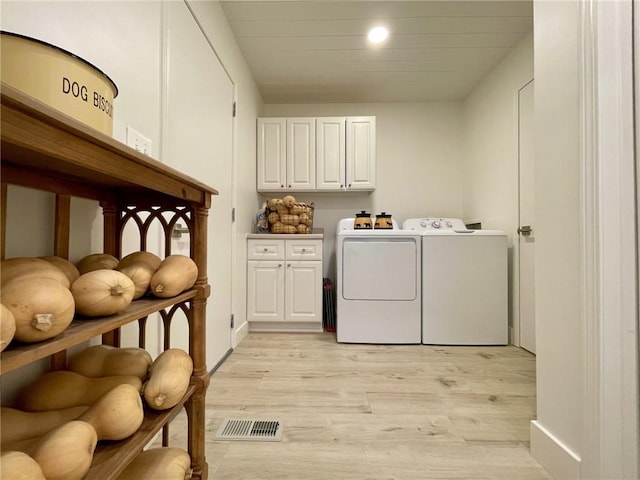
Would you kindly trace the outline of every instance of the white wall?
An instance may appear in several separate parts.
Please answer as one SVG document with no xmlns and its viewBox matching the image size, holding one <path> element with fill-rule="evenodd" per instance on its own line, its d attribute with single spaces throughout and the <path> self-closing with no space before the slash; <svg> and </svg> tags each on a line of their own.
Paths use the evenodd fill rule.
<svg viewBox="0 0 640 480">
<path fill-rule="evenodd" d="M 265 104 L 261 115 L 266 117 L 289 116 L 330 116 L 369 115 L 376 116 L 377 162 L 377 189 L 371 193 L 300 193 L 294 194 L 298 201 L 315 201 L 314 227 L 324 228 L 325 238 L 325 248 L 324 275 L 335 280 L 335 228 L 339 219 L 353 216 L 361 210 L 366 210 L 374 215 L 383 211 L 390 213 L 399 222 L 412 217 L 433 216 L 462 217 L 462 186 L 463 132 L 462 105 L 458 103 L 381 103 L 372 104 Z M 271 194 L 265 194 L 263 198 L 269 198 Z"/>
<path fill-rule="evenodd" d="M 507 233 L 509 249 L 509 323 L 511 327 L 517 314 L 513 293 L 517 288 L 518 168 L 518 113 L 517 106 L 518 90 L 534 78 L 533 54 L 533 31 L 523 38 L 510 54 L 479 84 L 465 100 L 463 114 L 465 151 L 463 167 L 463 219 L 468 220 L 481 220 L 482 228 L 502 230 Z"/>
</svg>

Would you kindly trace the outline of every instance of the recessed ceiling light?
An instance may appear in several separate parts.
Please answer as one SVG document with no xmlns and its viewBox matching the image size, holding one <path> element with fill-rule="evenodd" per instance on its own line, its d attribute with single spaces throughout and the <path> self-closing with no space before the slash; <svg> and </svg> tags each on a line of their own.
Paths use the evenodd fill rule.
<svg viewBox="0 0 640 480">
<path fill-rule="evenodd" d="M 378 44 L 382 42 L 387 39 L 388 35 L 388 30 L 382 26 L 378 26 L 371 29 L 368 34 L 368 38 L 371 43 Z"/>
</svg>

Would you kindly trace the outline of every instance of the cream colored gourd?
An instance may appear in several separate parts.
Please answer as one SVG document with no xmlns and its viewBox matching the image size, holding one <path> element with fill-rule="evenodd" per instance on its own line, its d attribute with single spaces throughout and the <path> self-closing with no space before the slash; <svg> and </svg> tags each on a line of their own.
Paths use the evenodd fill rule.
<svg viewBox="0 0 640 480">
<path fill-rule="evenodd" d="M 136 457 L 117 478 L 117 480 L 189 480 L 191 477 L 191 460 L 189 455 L 185 450 L 175 447 L 160 447 L 156 448 L 151 448 L 139 453 Z"/>
<path fill-rule="evenodd" d="M 154 295 L 158 297 L 165 298 L 173 297 L 190 288 L 195 284 L 198 274 L 198 269 L 196 264 L 190 257 L 183 255 L 176 254 L 168 256 L 164 259 L 151 279 L 151 290 Z"/>
<path fill-rule="evenodd" d="M 0 304 L 0 352 L 4 350 L 10 343 L 14 337 L 16 329 L 15 317 L 11 311 L 4 306 L 5 305 Z"/>
<path fill-rule="evenodd" d="M 119 270 L 123 268 L 132 264 L 141 262 L 145 263 L 151 267 L 154 272 L 158 269 L 162 260 L 156 255 L 150 252 L 144 251 L 137 251 L 127 255 L 120 260 L 116 268 Z"/>
<path fill-rule="evenodd" d="M 47 480 L 39 464 L 31 457 L 27 454 L 19 451 L 2 451 L 0 454 L 0 478 L 8 480 Z"/>
<path fill-rule="evenodd" d="M 79 260 L 75 265 L 78 270 L 80 275 L 96 270 L 105 269 L 115 269 L 119 262 L 117 258 L 112 255 L 105 253 L 95 253 L 86 256 Z"/>
<path fill-rule="evenodd" d="M 142 383 L 139 377 L 131 376 L 112 376 L 96 378 L 89 378 L 74 372 L 62 370 L 45 373 L 20 390 L 15 400 L 15 408 L 26 411 L 40 411 L 55 410 L 77 406 L 89 406 L 93 404 L 111 389 L 121 384 L 128 384 L 141 391 Z"/>
<path fill-rule="evenodd" d="M 193 362 L 191 358 L 184 350 L 174 348 L 163 351 L 153 363 L 150 369 L 149 379 L 144 387 L 143 396 L 148 406 L 156 410 L 164 410 L 174 407 L 181 399 L 187 391 L 190 380 L 193 370 Z"/>
<path fill-rule="evenodd" d="M 76 419 L 88 410 L 89 406 L 80 406 L 56 410 L 37 412 L 29 412 L 7 407 L 0 407 L 0 450 L 11 450 L 10 443 L 30 439 L 44 435 L 63 424 Z"/>
<path fill-rule="evenodd" d="M 93 317 L 113 315 L 124 311 L 130 304 L 133 299 L 135 288 L 132 280 L 124 274 L 115 270 L 100 269 L 83 274 L 72 284 L 71 289 L 75 302 L 76 312 L 82 315 Z"/>
<path fill-rule="evenodd" d="M 151 356 L 145 349 L 134 347 L 123 347 L 119 348 L 108 345 L 94 345 L 88 347 L 74 355 L 68 362 L 68 370 L 73 371 L 87 377 L 91 378 L 118 375 L 130 375 L 135 376 L 143 380 L 147 378 L 150 366 L 154 362 Z"/>
<path fill-rule="evenodd" d="M 132 263 L 123 267 L 119 267 L 116 269 L 131 279 L 135 287 L 135 291 L 133 296 L 133 300 L 140 298 L 146 294 L 149 290 L 151 279 L 155 271 L 150 265 L 141 261 L 136 263 Z"/>
<path fill-rule="evenodd" d="M 140 395 L 140 390 L 128 384 L 122 384 L 113 388 L 96 401 L 86 412 L 77 419 L 90 423 L 95 429 L 99 440 L 121 440 L 134 434 L 140 427 L 144 419 L 144 414 L 142 402 Z"/>
<path fill-rule="evenodd" d="M 35 278 L 40 279 L 47 278 L 56 280 L 68 289 L 70 286 L 70 281 L 62 270 L 44 259 L 32 257 L 16 257 L 3 260 L 0 264 L 0 275 L 2 288 L 4 288 L 11 282 L 17 279 Z"/>
<path fill-rule="evenodd" d="M 38 342 L 56 336 L 69 326 L 74 316 L 74 299 L 69 289 L 65 287 L 59 282 L 50 278 L 33 278 L 29 277 L 14 280 L 1 289 L 0 301 L 14 316 L 16 327 L 14 338 L 20 341 L 29 343 Z"/>
<path fill-rule="evenodd" d="M 57 256 L 45 256 L 40 258 L 55 266 L 61 270 L 69 280 L 69 285 L 78 278 L 80 274 L 76 266 L 70 261 L 64 258 Z"/>
<path fill-rule="evenodd" d="M 80 480 L 84 478 L 91 465 L 97 442 L 97 435 L 93 426 L 86 422 L 73 420 L 55 429 L 44 436 L 26 452 L 39 464 L 47 480 Z"/>
</svg>

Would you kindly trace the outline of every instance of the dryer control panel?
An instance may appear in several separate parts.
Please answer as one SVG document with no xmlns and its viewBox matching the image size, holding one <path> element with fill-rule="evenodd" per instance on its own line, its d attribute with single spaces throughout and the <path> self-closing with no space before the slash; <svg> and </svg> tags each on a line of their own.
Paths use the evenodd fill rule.
<svg viewBox="0 0 640 480">
<path fill-rule="evenodd" d="M 426 217 L 424 218 L 414 218 L 405 220 L 402 225 L 402 229 L 409 230 L 414 230 L 419 232 L 431 230 L 450 230 L 463 231 L 467 229 L 463 221 L 457 218 L 448 218 Z"/>
</svg>

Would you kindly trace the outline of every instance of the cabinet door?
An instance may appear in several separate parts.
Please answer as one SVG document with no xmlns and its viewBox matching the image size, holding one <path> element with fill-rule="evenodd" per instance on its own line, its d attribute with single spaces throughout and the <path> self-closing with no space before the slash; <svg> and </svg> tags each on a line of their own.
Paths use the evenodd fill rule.
<svg viewBox="0 0 640 480">
<path fill-rule="evenodd" d="M 285 321 L 310 322 L 322 322 L 322 296 L 323 292 L 322 279 L 322 261 L 287 261 L 286 265 L 285 294 Z"/>
<path fill-rule="evenodd" d="M 286 176 L 287 180 L 286 187 L 291 190 L 315 190 L 316 186 L 316 142 L 315 117 L 303 118 L 286 118 L 287 137 L 286 146 L 287 163 Z"/>
<path fill-rule="evenodd" d="M 247 321 L 282 321 L 284 318 L 284 286 L 285 278 L 283 261 L 248 261 L 247 284 Z"/>
<path fill-rule="evenodd" d="M 345 148 L 345 142 L 346 132 L 345 128 L 346 117 L 321 117 L 316 119 L 316 161 L 317 165 L 316 174 L 316 182 L 317 190 L 341 190 L 345 188 L 346 177 Z"/>
<path fill-rule="evenodd" d="M 375 117 L 347 117 L 346 140 L 346 167 L 347 189 L 356 190 L 375 190 L 376 143 L 375 132 Z"/>
<path fill-rule="evenodd" d="M 284 118 L 258 118 L 257 129 L 257 187 L 258 191 L 279 191 L 285 189 L 286 177 L 286 123 Z"/>
</svg>

